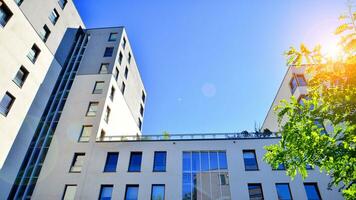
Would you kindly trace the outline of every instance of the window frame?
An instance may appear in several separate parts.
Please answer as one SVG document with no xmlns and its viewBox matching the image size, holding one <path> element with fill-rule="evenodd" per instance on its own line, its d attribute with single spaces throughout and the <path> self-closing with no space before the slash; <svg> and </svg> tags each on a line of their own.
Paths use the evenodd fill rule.
<svg viewBox="0 0 356 200">
<path fill-rule="evenodd" d="M 111 32 L 109 35 L 108 42 L 112 42 L 117 41 L 119 35 L 118 32 Z M 118 37 L 113 39 L 112 40 L 112 36 L 113 36 L 115 35 Z"/>
<path fill-rule="evenodd" d="M 83 136 L 84 129 L 87 128 L 91 128 L 92 130 L 93 126 L 94 125 L 82 125 L 82 127 L 79 138 L 78 137 L 78 142 L 88 143 L 89 142 L 92 131 L 91 129 L 90 133 L 91 132 L 89 136 L 87 138 L 89 139 L 87 140 L 82 140 Z M 86 137 L 86 136 L 84 137 L 85 139 Z"/>
<path fill-rule="evenodd" d="M 131 64 L 131 61 L 132 57 L 131 52 L 128 52 L 128 58 L 127 59 L 129 64 Z"/>
<path fill-rule="evenodd" d="M 137 188 L 137 197 L 139 197 L 139 184 L 126 184 L 125 191 L 125 193 L 124 200 L 128 199 L 127 198 L 127 194 L 128 188 L 133 187 Z"/>
<path fill-rule="evenodd" d="M 39 35 L 44 43 L 45 42 L 48 40 L 48 39 L 51 33 L 51 32 L 48 26 L 45 24 L 42 28 L 41 32 L 42 31 L 44 30 L 45 34 L 43 35 L 40 31 Z"/>
<path fill-rule="evenodd" d="M 322 197 L 318 186 L 317 182 L 303 182 L 304 189 L 306 196 L 307 199 L 309 199 L 308 196 L 308 194 L 305 187 L 307 185 L 313 185 L 316 190 L 317 194 L 320 199 L 321 200 L 322 200 Z"/>
<path fill-rule="evenodd" d="M 295 90 L 296 91 L 298 87 L 304 87 L 308 85 L 307 82 L 306 78 L 305 78 L 304 74 L 300 74 L 294 73 L 293 72 L 291 80 L 289 82 L 289 86 L 292 94 L 294 94 Z M 298 78 L 302 78 L 305 84 L 306 85 L 303 85 L 300 83 Z M 296 88 L 293 88 L 293 84 L 292 84 L 295 79 L 296 86 L 294 87 Z"/>
<path fill-rule="evenodd" d="M 278 200 L 279 200 L 278 192 L 277 185 L 287 185 L 288 186 L 289 194 L 291 199 L 289 200 L 293 200 L 293 196 L 291 191 L 290 184 L 286 182 L 281 182 L 283 183 L 278 182 L 274 184 L 276 185 L 275 186 L 277 194 Z"/>
<path fill-rule="evenodd" d="M 259 167 L 257 158 L 256 151 L 253 149 L 245 149 L 247 150 L 243 150 L 243 156 L 245 171 L 259 171 Z M 246 164 L 245 160 L 244 153 L 251 153 L 251 151 L 254 155 L 254 159 L 256 164 L 256 169 L 246 169 Z"/>
<path fill-rule="evenodd" d="M 58 21 L 60 16 L 58 12 L 54 7 L 49 16 L 50 17 L 48 17 L 53 25 L 57 25 L 56 24 Z M 53 16 L 53 20 L 52 18 Z"/>
<path fill-rule="evenodd" d="M 14 83 L 20 88 L 22 88 L 29 74 L 29 72 L 25 67 L 21 65 L 21 66 L 17 72 L 13 80 Z M 23 72 L 23 75 L 22 79 L 18 79 L 17 76 L 20 70 L 21 71 Z M 19 80 L 22 82 L 17 81 Z"/>
<path fill-rule="evenodd" d="M 110 184 L 102 184 L 101 186 L 100 184 L 99 197 L 98 195 L 98 200 L 100 200 L 103 198 L 101 197 L 102 195 L 103 188 L 108 187 L 109 188 L 110 187 L 111 188 L 111 192 L 110 199 L 112 199 L 113 189 L 114 191 L 114 185 Z"/>
<path fill-rule="evenodd" d="M 40 48 L 34 43 L 31 48 L 30 51 L 29 53 L 28 51 L 27 58 L 34 64 L 35 64 L 41 52 Z M 31 52 L 33 52 L 33 56 L 32 58 Z"/>
<path fill-rule="evenodd" d="M 128 79 L 129 71 L 128 67 L 126 65 L 125 69 L 124 74 L 125 79 L 127 80 Z"/>
<path fill-rule="evenodd" d="M 122 64 L 123 56 L 122 52 L 120 50 L 119 54 L 118 61 L 120 65 Z"/>
<path fill-rule="evenodd" d="M 127 173 L 128 172 L 141 172 L 142 168 L 142 164 L 143 152 L 139 151 L 132 151 L 131 153 L 130 151 L 130 155 L 128 169 Z M 132 165 L 132 160 L 133 154 L 141 155 L 140 156 L 140 163 L 139 168 L 138 170 L 134 170 L 130 169 Z"/>
<path fill-rule="evenodd" d="M 124 95 L 125 94 L 126 86 L 125 82 L 123 81 L 122 80 L 121 91 L 122 95 Z"/>
<path fill-rule="evenodd" d="M 11 99 L 10 103 L 6 105 L 6 108 L 5 112 L 0 112 L 0 114 L 1 114 L 6 117 L 6 115 L 7 117 L 16 99 L 15 96 L 13 96 L 10 92 L 6 91 L 5 94 L 0 101 L 0 103 L 2 102 L 3 99 L 6 95 L 10 97 Z M 2 106 L 1 103 L 0 105 L 1 106 Z"/>
<path fill-rule="evenodd" d="M 105 163 L 103 171 L 103 173 L 113 173 L 117 172 L 117 168 L 119 160 L 119 152 L 107 152 L 106 160 Z M 109 155 L 117 155 L 117 159 L 115 165 L 115 170 L 111 171 L 109 171 L 106 169 L 107 167 Z"/>
<path fill-rule="evenodd" d="M 153 167 L 152 169 L 154 169 L 151 171 L 156 172 L 166 172 L 167 170 L 167 151 L 154 151 Z M 163 153 L 165 154 L 164 161 L 164 170 L 159 170 L 155 169 L 156 154 L 160 154 L 158 153 Z"/>
<path fill-rule="evenodd" d="M 5 13 L 5 17 L 4 19 L 0 19 L 0 27 L 3 27 L 3 29 L 12 17 L 13 16 L 13 12 L 10 9 L 4 2 L 3 0 L 0 0 L 0 10 L 1 10 Z"/>
<path fill-rule="evenodd" d="M 65 7 L 68 2 L 67 0 L 58 0 L 58 3 L 61 9 L 64 10 Z"/>
<path fill-rule="evenodd" d="M 65 184 L 64 190 L 63 191 L 61 200 L 66 200 L 64 199 L 66 194 L 67 188 L 67 187 L 74 186 L 76 187 L 75 195 L 73 196 L 76 196 L 77 190 L 78 185 L 76 184 Z"/>
<path fill-rule="evenodd" d="M 98 73 L 99 74 L 108 74 L 109 72 L 109 67 L 110 63 L 101 63 Z M 105 67 L 106 65 L 106 73 L 102 73 L 103 69 L 102 71 L 104 65 Z"/>
<path fill-rule="evenodd" d="M 105 111 L 104 120 L 106 123 L 109 123 L 109 121 L 111 110 L 109 106 L 107 106 Z"/>
<path fill-rule="evenodd" d="M 161 200 L 163 200 L 167 199 L 165 198 L 166 194 L 166 189 L 165 184 L 152 184 L 151 187 L 151 193 L 150 200 L 153 200 L 153 189 L 155 186 L 162 187 L 163 186 L 164 190 L 163 193 L 164 191 L 163 195 L 163 199 Z"/>
<path fill-rule="evenodd" d="M 112 100 L 110 101 L 114 101 L 115 95 L 116 90 L 114 86 L 112 86 L 110 90 L 110 93 L 109 98 Z"/>
<path fill-rule="evenodd" d="M 94 102 L 89 102 L 89 103 L 86 114 L 85 116 L 88 117 L 96 117 L 98 109 L 99 103 L 98 101 L 92 101 Z M 88 114 L 90 110 L 92 104 L 96 104 L 97 108 L 95 112 L 95 115 L 90 115 Z"/>
<path fill-rule="evenodd" d="M 126 36 L 123 36 L 122 47 L 124 50 L 126 47 L 126 45 L 127 41 L 125 37 Z"/>
<path fill-rule="evenodd" d="M 115 47 L 111 46 L 105 48 L 103 57 L 106 58 L 112 57 L 113 56 Z"/>
<path fill-rule="evenodd" d="M 102 94 L 103 93 L 103 89 L 105 86 L 105 81 L 96 81 L 93 89 L 92 94 Z M 102 89 L 97 89 L 97 85 L 100 84 L 102 84 L 103 88 L 102 86 Z"/>
<path fill-rule="evenodd" d="M 73 171 L 72 167 L 73 168 L 74 167 L 78 157 L 81 156 L 82 156 L 84 160 L 85 156 L 85 153 L 83 152 L 75 152 L 73 158 L 69 169 L 69 173 L 81 173 L 83 168 L 83 165 L 81 166 L 80 171 Z"/>
<path fill-rule="evenodd" d="M 249 199 L 251 199 L 250 193 L 250 189 L 249 186 L 260 186 L 262 199 L 264 199 L 264 194 L 263 190 L 262 183 L 248 183 L 247 186 L 248 184 L 248 189 Z"/>
</svg>

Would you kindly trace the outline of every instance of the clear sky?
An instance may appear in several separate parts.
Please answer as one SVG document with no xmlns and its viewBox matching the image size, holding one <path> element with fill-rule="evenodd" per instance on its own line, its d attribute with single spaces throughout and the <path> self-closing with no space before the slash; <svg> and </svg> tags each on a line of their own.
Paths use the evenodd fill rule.
<svg viewBox="0 0 356 200">
<path fill-rule="evenodd" d="M 346 0 L 205 0 L 75 0 L 76 5 L 87 28 L 111 26 L 125 26 L 147 93 L 147 100 L 143 126 L 143 134 L 161 134 L 164 130 L 173 133 L 225 132 L 248 130 L 254 130 L 254 123 L 262 124 L 280 84 L 286 70 L 284 57 L 282 53 L 292 45 L 297 45 L 303 42 L 309 45 L 328 43 L 333 39 L 332 33 L 338 24 L 337 17 L 346 10 Z"/>
</svg>

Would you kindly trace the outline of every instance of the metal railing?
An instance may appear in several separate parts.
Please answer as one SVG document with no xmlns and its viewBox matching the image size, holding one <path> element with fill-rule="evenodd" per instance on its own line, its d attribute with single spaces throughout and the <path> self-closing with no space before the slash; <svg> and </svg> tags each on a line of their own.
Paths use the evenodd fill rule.
<svg viewBox="0 0 356 200">
<path fill-rule="evenodd" d="M 272 133 L 267 135 L 262 133 L 226 133 L 201 133 L 199 134 L 180 134 L 158 135 L 132 135 L 110 136 L 105 136 L 96 138 L 97 143 L 98 142 L 114 142 L 137 141 L 173 141 L 182 140 L 180 141 L 189 140 L 223 140 L 232 139 L 230 140 L 237 139 L 250 139 L 279 138 L 278 134 Z"/>
</svg>

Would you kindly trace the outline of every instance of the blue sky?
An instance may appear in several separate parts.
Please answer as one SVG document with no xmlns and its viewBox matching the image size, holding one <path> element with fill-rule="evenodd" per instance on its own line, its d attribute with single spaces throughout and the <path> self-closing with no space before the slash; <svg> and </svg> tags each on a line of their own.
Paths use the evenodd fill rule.
<svg viewBox="0 0 356 200">
<path fill-rule="evenodd" d="M 173 133 L 228 132 L 254 129 L 254 123 L 262 124 L 284 75 L 286 70 L 284 57 L 282 53 L 292 45 L 297 45 L 303 42 L 310 46 L 320 43 L 328 43 L 335 38 L 332 34 L 338 24 L 337 17 L 346 10 L 346 0 L 225 0 L 221 1 L 213 0 L 149 0 L 75 0 L 76 5 L 87 28 L 111 26 L 125 26 L 147 93 L 147 101 L 143 126 L 143 132 L 147 134 L 159 134 L 166 130 Z"/>
</svg>

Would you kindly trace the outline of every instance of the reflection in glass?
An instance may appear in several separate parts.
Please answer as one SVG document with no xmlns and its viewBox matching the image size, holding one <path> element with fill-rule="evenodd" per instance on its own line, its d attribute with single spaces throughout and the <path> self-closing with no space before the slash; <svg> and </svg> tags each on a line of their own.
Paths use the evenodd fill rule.
<svg viewBox="0 0 356 200">
<path fill-rule="evenodd" d="M 165 185 L 152 185 L 152 187 L 151 200 L 164 200 L 165 198 Z"/>
<path fill-rule="evenodd" d="M 276 183 L 276 188 L 278 196 L 278 200 L 292 200 L 291 194 L 290 191 L 289 184 L 287 183 Z"/>
</svg>

